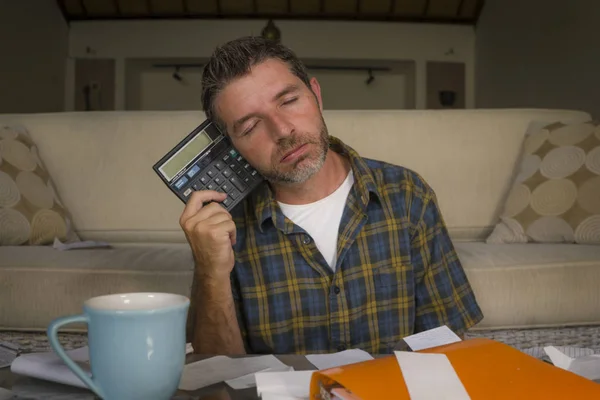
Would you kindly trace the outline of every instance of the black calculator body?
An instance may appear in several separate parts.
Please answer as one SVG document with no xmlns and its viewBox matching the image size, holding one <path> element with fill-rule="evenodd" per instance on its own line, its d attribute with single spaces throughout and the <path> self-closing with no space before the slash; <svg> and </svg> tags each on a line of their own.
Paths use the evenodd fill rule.
<svg viewBox="0 0 600 400">
<path fill-rule="evenodd" d="M 195 190 L 212 190 L 227 193 L 227 197 L 221 204 L 229 211 L 238 204 L 260 184 L 264 179 L 235 149 L 228 138 L 222 133 L 212 121 L 205 120 L 153 166 L 153 170 L 158 174 L 161 179 L 185 204 Z"/>
</svg>

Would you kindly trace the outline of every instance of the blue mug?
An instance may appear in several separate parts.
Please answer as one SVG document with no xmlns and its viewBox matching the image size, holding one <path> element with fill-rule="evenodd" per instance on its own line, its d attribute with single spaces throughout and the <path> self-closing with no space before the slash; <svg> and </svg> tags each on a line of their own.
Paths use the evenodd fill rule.
<svg viewBox="0 0 600 400">
<path fill-rule="evenodd" d="M 128 293 L 101 296 L 88 299 L 83 306 L 84 311 L 81 315 L 61 317 L 51 322 L 47 330 L 51 347 L 66 364 L 96 395 L 105 400 L 136 399 L 170 399 L 177 390 L 185 363 L 186 345 L 185 328 L 189 302 L 188 298 L 180 295 L 164 293 Z M 88 342 L 91 371 L 91 377 L 69 358 L 60 344 L 57 337 L 58 330 L 61 326 L 77 322 L 85 322 L 88 326 Z"/>
</svg>

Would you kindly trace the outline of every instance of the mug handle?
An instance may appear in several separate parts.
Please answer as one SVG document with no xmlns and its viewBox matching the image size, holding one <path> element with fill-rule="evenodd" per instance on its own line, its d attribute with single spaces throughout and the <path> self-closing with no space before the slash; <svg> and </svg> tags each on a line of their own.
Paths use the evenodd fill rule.
<svg viewBox="0 0 600 400">
<path fill-rule="evenodd" d="M 55 352 L 65 363 L 77 377 L 83 381 L 87 386 L 101 398 L 104 398 L 102 392 L 93 379 L 89 377 L 87 373 L 82 370 L 66 353 L 60 343 L 57 336 L 59 328 L 64 325 L 77 322 L 85 322 L 86 324 L 90 321 L 86 315 L 82 314 L 83 315 L 69 316 L 54 319 L 47 328 L 47 333 L 51 347 Z"/>
</svg>

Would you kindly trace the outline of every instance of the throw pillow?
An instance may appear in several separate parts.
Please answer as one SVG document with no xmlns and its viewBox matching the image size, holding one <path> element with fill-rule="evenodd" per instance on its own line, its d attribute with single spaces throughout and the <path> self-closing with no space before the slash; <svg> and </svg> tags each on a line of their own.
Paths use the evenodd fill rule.
<svg viewBox="0 0 600 400">
<path fill-rule="evenodd" d="M 52 244 L 55 238 L 65 242 L 80 240 L 72 230 L 69 213 L 62 204 L 54 187 L 52 180 L 39 157 L 37 148 L 27 131 L 23 127 L 5 126 L 0 125 L 0 245 L 39 245 Z"/>
<path fill-rule="evenodd" d="M 566 124 L 558 122 L 550 124 L 525 137 L 520 165 L 504 207 L 499 221 L 486 243 L 522 243 L 531 242 L 556 243 L 600 244 L 600 123 L 595 121 Z"/>
</svg>

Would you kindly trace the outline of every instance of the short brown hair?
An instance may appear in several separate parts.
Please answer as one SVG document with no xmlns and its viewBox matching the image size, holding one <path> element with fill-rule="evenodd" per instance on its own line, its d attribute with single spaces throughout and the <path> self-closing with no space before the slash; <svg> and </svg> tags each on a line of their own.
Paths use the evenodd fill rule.
<svg viewBox="0 0 600 400">
<path fill-rule="evenodd" d="M 226 134 L 226 128 L 218 116 L 214 107 L 214 101 L 219 92 L 230 82 L 249 73 L 252 67 L 269 59 L 278 59 L 288 64 L 290 71 L 306 84 L 310 89 L 310 79 L 306 68 L 292 50 L 278 42 L 258 36 L 246 36 L 228 42 L 216 48 L 204 69 L 202 79 L 202 105 L 208 119 L 212 119 Z"/>
</svg>

